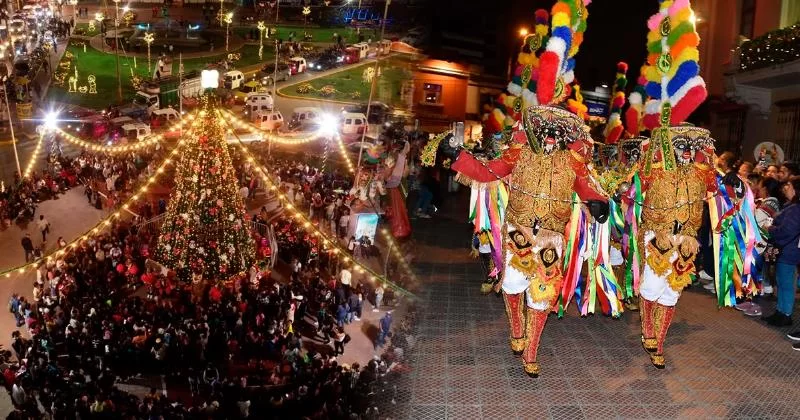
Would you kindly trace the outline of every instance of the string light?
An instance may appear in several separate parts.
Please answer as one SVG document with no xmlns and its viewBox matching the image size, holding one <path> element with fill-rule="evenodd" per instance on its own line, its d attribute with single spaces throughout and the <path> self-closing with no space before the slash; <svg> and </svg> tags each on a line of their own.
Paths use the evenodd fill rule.
<svg viewBox="0 0 800 420">
<path fill-rule="evenodd" d="M 24 172 L 23 177 L 28 178 L 31 174 L 34 168 L 37 161 L 38 161 L 38 157 L 41 151 L 44 140 L 45 131 L 43 130 L 40 134 L 36 145 Z"/>
<path fill-rule="evenodd" d="M 109 146 L 86 141 L 75 136 L 61 129 L 56 129 L 68 142 L 80 147 L 88 150 L 110 154 L 123 153 L 135 151 L 160 143 L 166 136 L 169 132 L 173 132 L 177 130 L 182 130 L 187 121 L 182 119 L 168 128 L 167 132 L 148 136 L 136 143 L 116 146 Z M 194 119 L 193 114 L 189 121 Z"/>
<path fill-rule="evenodd" d="M 318 140 L 324 136 L 319 130 L 305 136 L 293 137 L 278 136 L 260 128 L 249 122 L 243 121 L 231 112 L 226 110 L 221 110 L 228 118 L 228 123 L 233 125 L 237 129 L 242 129 L 247 130 L 252 134 L 260 135 L 267 141 L 278 144 L 285 145 L 298 145 Z"/>
<path fill-rule="evenodd" d="M 121 212 L 116 211 L 87 230 L 81 235 L 67 244 L 66 246 L 61 249 L 52 251 L 51 253 L 37 261 L 29 263 L 0 272 L 0 275 L 4 275 L 9 278 L 13 272 L 24 273 L 29 268 L 35 269 L 45 262 L 51 262 L 54 257 L 60 257 L 77 248 L 81 244 L 97 235 L 110 225 L 112 221 L 121 217 Z M 142 197 L 147 190 L 147 185 L 155 181 L 155 175 L 147 180 L 139 189 L 137 194 L 135 194 L 122 204 L 121 208 L 128 208 Z M 156 174 L 164 174 L 164 168 L 172 162 L 170 159 L 164 159 L 156 170 Z M 170 154 L 175 156 L 183 146 L 185 142 L 182 138 Z"/>
<path fill-rule="evenodd" d="M 339 148 L 340 153 L 343 158 L 350 173 L 352 174 L 356 173 L 352 162 L 347 152 L 343 141 L 341 137 L 337 135 L 337 141 Z"/>
<path fill-rule="evenodd" d="M 383 228 L 381 232 L 388 244 L 388 248 L 392 251 L 397 258 L 406 273 L 413 281 L 416 285 L 417 281 L 416 276 L 411 268 L 408 264 L 405 258 L 401 253 L 399 247 L 390 233 L 387 229 Z"/>
<path fill-rule="evenodd" d="M 315 225 L 310 220 L 307 216 L 293 206 L 282 193 L 278 197 L 285 209 L 290 212 L 293 218 L 298 219 L 298 223 L 302 226 L 309 232 L 329 242 L 333 248 L 335 253 L 342 252 L 344 261 L 349 262 L 352 260 L 355 265 L 356 272 L 363 273 L 367 273 L 377 280 L 378 279 L 399 292 L 409 297 L 415 297 L 413 293 L 390 281 L 383 276 L 358 261 L 351 259 L 348 254 L 336 239 L 332 239 Z M 261 165 L 254 165 L 266 185 L 270 186 L 270 189 L 277 189 L 277 185 L 266 172 Z M 233 133 L 240 148 L 246 158 L 251 158 L 252 154 L 236 133 Z"/>
</svg>

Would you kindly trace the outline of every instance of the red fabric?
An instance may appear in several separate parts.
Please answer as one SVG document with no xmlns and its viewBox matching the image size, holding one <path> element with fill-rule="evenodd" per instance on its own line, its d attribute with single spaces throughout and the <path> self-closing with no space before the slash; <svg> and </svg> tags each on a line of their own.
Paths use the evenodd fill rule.
<svg viewBox="0 0 800 420">
<path fill-rule="evenodd" d="M 578 195 L 582 201 L 594 200 L 607 202 L 608 198 L 604 196 L 593 188 L 588 179 L 589 174 L 586 165 L 574 159 L 572 164 L 576 177 L 573 185 L 573 189 Z"/>
<path fill-rule="evenodd" d="M 400 239 L 408 237 L 411 232 L 411 227 L 404 199 L 399 189 L 400 188 L 389 188 L 389 203 L 391 215 L 390 223 L 392 234 L 395 238 Z"/>
<path fill-rule="evenodd" d="M 506 150 L 501 158 L 485 162 L 485 165 L 472 155 L 466 151 L 462 151 L 456 161 L 452 164 L 451 168 L 456 171 L 478 182 L 488 182 L 497 181 L 498 177 L 502 178 L 510 174 L 516 162 L 519 153 L 518 149 L 512 148 Z M 490 171 L 487 167 L 492 169 Z"/>
<path fill-rule="evenodd" d="M 216 303 L 220 302 L 222 294 L 220 290 L 215 286 L 214 285 L 209 292 L 209 300 Z"/>
</svg>

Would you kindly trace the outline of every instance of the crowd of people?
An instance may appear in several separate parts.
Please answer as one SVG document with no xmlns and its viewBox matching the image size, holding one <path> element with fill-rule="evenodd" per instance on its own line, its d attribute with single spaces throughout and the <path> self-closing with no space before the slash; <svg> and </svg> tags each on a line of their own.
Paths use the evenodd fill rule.
<svg viewBox="0 0 800 420">
<path fill-rule="evenodd" d="M 114 223 L 106 233 L 84 242 L 77 249 L 39 267 L 31 296 L 13 295 L 8 307 L 19 328 L 11 348 L 18 362 L 8 363 L 3 375 L 16 410 L 9 418 L 37 418 L 45 413 L 55 418 L 95 417 L 238 418 L 378 418 L 377 398 L 391 399 L 388 378 L 401 369 L 403 351 L 395 348 L 413 345 L 408 318 L 393 327 L 392 305 L 397 301 L 390 287 L 359 280 L 350 267 L 321 247 L 316 238 L 286 214 L 268 212 L 263 208 L 252 216 L 256 225 L 273 225 L 279 252 L 259 255 L 283 260 L 292 268 L 288 279 L 277 281 L 263 257 L 256 261 L 246 275 L 207 285 L 201 290 L 177 281 L 171 271 L 148 259 L 158 232 L 138 223 L 164 211 L 166 203 L 149 201 L 138 209 L 140 218 Z M 282 186 L 296 207 L 312 213 L 312 220 L 327 232 L 340 233 L 339 217 L 347 212 L 347 178 L 298 164 L 273 161 Z M 93 156 L 86 154 L 57 162 L 85 185 L 87 200 L 92 206 L 100 193 L 112 198 L 103 204 L 114 208 L 139 180 L 152 172 L 161 152 L 156 150 L 151 158 Z M 348 322 L 360 322 L 363 310 L 383 311 L 374 340 L 376 349 L 384 348 L 390 331 L 397 331 L 385 351 L 363 365 L 337 362 L 350 340 L 343 327 Z M 249 162 L 234 154 L 234 161 L 248 201 L 265 191 Z M 150 383 L 163 375 L 170 390 L 170 399 L 157 386 L 140 399 L 115 387 L 122 382 Z"/>
<path fill-rule="evenodd" d="M 718 165 L 721 172 L 736 172 L 741 179 L 746 180 L 754 194 L 756 207 L 754 213 L 763 241 L 755 246 L 760 251 L 757 266 L 763 282 L 761 298 L 741 302 L 735 307 L 748 316 L 762 316 L 762 306 L 757 300 L 776 296 L 777 303 L 775 312 L 762 318 L 770 325 L 782 327 L 792 325 L 791 317 L 795 302 L 795 295 L 800 282 L 797 272 L 797 267 L 800 262 L 800 193 L 800 169 L 796 163 L 789 162 L 773 165 L 755 165 L 750 162 L 735 162 L 733 155 L 726 152 L 719 156 Z M 708 291 L 714 291 L 713 274 L 713 267 L 709 267 L 704 263 L 698 277 Z M 788 334 L 791 339 L 800 342 L 800 330 Z M 800 343 L 795 343 L 792 348 L 800 351 Z M 712 261 L 711 256 L 705 256 L 702 261 Z"/>
</svg>

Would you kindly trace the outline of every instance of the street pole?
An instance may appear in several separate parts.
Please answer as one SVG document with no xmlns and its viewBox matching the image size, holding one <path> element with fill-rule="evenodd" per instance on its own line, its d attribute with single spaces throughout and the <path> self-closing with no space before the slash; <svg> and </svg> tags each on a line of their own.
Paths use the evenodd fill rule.
<svg viewBox="0 0 800 420">
<path fill-rule="evenodd" d="M 182 67 L 183 69 L 182 60 L 182 53 L 179 53 L 179 69 L 178 73 L 179 79 L 178 89 L 179 103 L 179 118 L 183 118 L 182 97 L 182 87 L 183 89 L 182 82 L 183 84 L 182 77 Z"/>
<path fill-rule="evenodd" d="M 122 102 L 121 74 L 120 73 L 119 50 L 120 45 L 119 44 L 120 40 L 119 35 L 119 9 L 118 5 L 120 0 L 114 0 L 115 6 L 115 27 L 114 42 L 115 48 L 116 70 L 117 79 L 118 85 L 117 87 L 118 101 Z"/>
<path fill-rule="evenodd" d="M 366 117 L 368 123 L 370 110 L 378 77 L 378 69 L 381 55 L 377 53 L 374 69 L 370 92 L 366 110 Z M 358 182 L 360 174 L 363 154 L 364 143 L 367 132 L 366 128 L 362 133 L 359 151 L 359 155 L 355 180 L 354 182 Z M 381 32 L 380 42 L 382 42 L 385 34 L 385 24 L 388 14 L 388 9 L 391 3 L 391 0 L 386 0 Z M 367 123 L 367 129 L 369 126 Z"/>
<path fill-rule="evenodd" d="M 276 37 L 275 44 L 275 62 L 273 80 L 273 102 L 274 100 L 276 95 L 277 89 L 277 74 L 278 64 L 279 54 L 278 41 Z"/>
<path fill-rule="evenodd" d="M 277 26 L 279 18 L 279 14 L 280 0 L 276 0 L 276 18 L 275 16 L 276 29 L 277 31 Z"/>
<path fill-rule="evenodd" d="M 18 155 L 17 144 L 12 120 L 12 116 L 10 108 L 10 104 L 8 99 L 7 90 L 7 78 L 4 78 L 3 83 L 3 88 L 10 129 L 15 160 L 16 162 L 17 172 L 21 179 L 22 173 Z"/>
<path fill-rule="evenodd" d="M 358 19 L 356 18 L 357 35 L 360 35 L 360 26 L 358 23 Z M 360 15 L 360 12 L 362 4 L 362 0 L 359 0 L 358 5 L 358 12 Z"/>
</svg>

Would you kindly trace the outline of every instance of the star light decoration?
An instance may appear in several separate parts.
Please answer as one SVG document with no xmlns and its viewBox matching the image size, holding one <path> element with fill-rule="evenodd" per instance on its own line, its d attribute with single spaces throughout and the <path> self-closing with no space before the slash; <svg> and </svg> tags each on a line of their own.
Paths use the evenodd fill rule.
<svg viewBox="0 0 800 420">
<path fill-rule="evenodd" d="M 155 37 L 154 33 L 148 32 L 147 31 L 144 35 L 143 39 L 146 44 L 147 44 L 148 64 L 148 73 L 149 73 L 151 66 L 151 45 L 154 41 Z"/>
</svg>

